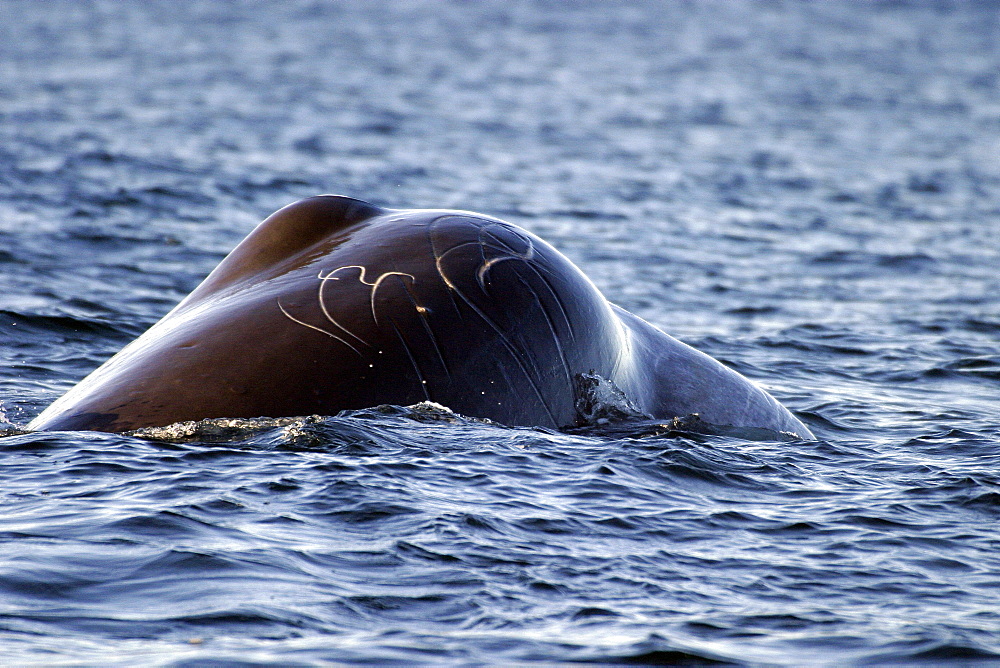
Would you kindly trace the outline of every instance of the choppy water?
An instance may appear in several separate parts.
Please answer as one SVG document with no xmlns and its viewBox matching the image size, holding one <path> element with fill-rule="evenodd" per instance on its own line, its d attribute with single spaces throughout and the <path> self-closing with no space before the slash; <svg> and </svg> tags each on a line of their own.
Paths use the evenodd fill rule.
<svg viewBox="0 0 1000 668">
<path fill-rule="evenodd" d="M 0 415 L 10 428 L 0 440 L 0 648 L 8 663 L 411 662 L 719 662 L 781 664 L 1000 662 L 1000 12 L 990 2 L 420 2 L 100 2 L 3 0 L 0 20 Z M 472 208 L 523 225 L 571 256 L 613 300 L 764 384 L 813 428 L 820 442 L 777 442 L 681 432 L 647 423 L 573 434 L 493 426 L 428 408 L 378 410 L 240 427 L 209 424 L 143 438 L 91 433 L 20 433 L 32 416 L 177 303 L 258 221 L 285 203 L 320 192 L 344 193 L 388 206 Z"/>
</svg>

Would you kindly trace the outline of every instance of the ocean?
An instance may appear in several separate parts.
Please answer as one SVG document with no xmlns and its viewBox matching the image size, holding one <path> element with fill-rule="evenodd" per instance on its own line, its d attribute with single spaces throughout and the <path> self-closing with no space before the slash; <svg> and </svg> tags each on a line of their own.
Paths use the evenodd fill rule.
<svg viewBox="0 0 1000 668">
<path fill-rule="evenodd" d="M 637 2 L 517 0 L 213 1 L 0 0 L 0 656 L 14 665 L 631 664 L 794 665 L 1000 663 L 1000 12 L 993 3 L 908 0 Z M 642 420 L 571 430 L 500 426 L 433 405 L 393 406 L 282 420 L 213 420 L 133 435 L 25 431 L 32 417 L 181 301 L 259 221 L 286 204 L 319 193 L 338 193 L 394 208 L 458 208 L 499 217 L 538 234 L 574 261 L 610 299 L 763 385 L 816 433 L 816 442 L 686 430 L 683 424 Z"/>
</svg>

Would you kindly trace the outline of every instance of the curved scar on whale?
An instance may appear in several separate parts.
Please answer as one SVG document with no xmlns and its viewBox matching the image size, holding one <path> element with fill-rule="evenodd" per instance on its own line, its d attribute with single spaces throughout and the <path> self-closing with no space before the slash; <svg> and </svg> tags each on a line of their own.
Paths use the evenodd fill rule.
<svg viewBox="0 0 1000 668">
<path fill-rule="evenodd" d="M 516 235 L 526 246 L 520 251 L 489 229 L 480 228 L 476 239 L 457 244 L 441 252 L 434 240 L 432 230 L 436 221 L 432 221 L 428 235 L 438 275 L 450 292 L 468 306 L 499 336 L 502 343 L 523 374 L 547 413 L 555 419 L 533 375 L 538 372 L 536 360 L 512 342 L 501 327 L 480 308 L 448 276 L 445 265 L 447 256 L 463 247 L 478 246 L 482 260 L 474 273 L 476 282 L 485 293 L 487 275 L 497 264 L 510 260 L 519 260 L 540 279 L 546 290 L 555 300 L 563 319 L 569 327 L 570 335 L 574 335 L 564 306 L 546 277 L 546 268 L 534 265 L 535 249 L 531 239 Z M 450 377 L 450 370 L 427 318 L 428 309 L 419 304 L 413 290 L 416 279 L 410 272 L 386 271 L 373 280 L 368 280 L 368 268 L 363 265 L 345 265 L 325 272 L 321 270 L 318 275 L 317 301 L 326 320 L 342 333 L 362 346 L 372 346 L 337 321 L 326 304 L 328 282 L 341 280 L 340 272 L 352 269 L 357 270 L 357 281 L 370 287 L 369 306 L 374 323 L 380 326 L 375 303 L 378 290 L 387 278 L 394 276 L 410 280 L 405 289 L 408 297 L 419 315 L 440 364 Z M 340 342 L 362 357 L 362 352 L 349 340 L 327 329 L 310 324 L 291 315 L 279 302 L 278 307 L 286 317 L 296 323 L 326 335 Z M 569 380 L 570 375 L 564 349 L 559 340 L 553 320 L 543 307 L 542 312 L 557 349 L 564 372 Z M 393 323 L 393 327 L 420 379 L 423 375 L 405 339 Z M 520 281 L 541 306 L 543 300 L 534 287 L 520 278 Z M 495 225 L 504 231 L 514 232 L 504 225 Z M 497 254 L 489 258 L 487 250 Z M 422 382 L 423 392 L 427 392 L 426 384 Z"/>
<path fill-rule="evenodd" d="M 345 265 L 324 273 L 320 271 L 316 277 L 320 282 L 317 292 L 317 300 L 324 317 L 336 328 L 362 345 L 370 347 L 370 344 L 342 325 L 335 319 L 327 306 L 326 301 L 325 289 L 327 281 L 341 279 L 335 274 L 347 269 L 359 269 L 358 279 L 360 283 L 371 287 L 369 302 L 373 321 L 378 325 L 379 323 L 375 305 L 376 294 L 383 281 L 392 276 L 397 276 L 409 278 L 411 282 L 417 281 L 413 275 L 405 272 L 393 271 L 385 272 L 372 281 L 366 280 L 367 267 L 360 265 Z M 324 334 L 344 344 L 357 354 L 364 357 L 357 347 L 342 337 L 328 330 L 303 321 L 291 315 L 279 301 L 278 306 L 282 313 L 291 320 L 296 323 Z M 426 309 L 414 301 L 417 311 L 422 314 L 426 313 Z"/>
<path fill-rule="evenodd" d="M 361 352 L 350 343 L 342 338 L 324 329 L 305 322 L 294 317 L 286 310 L 279 300 L 277 303 L 278 307 L 284 315 L 294 322 L 308 328 L 324 334 L 342 343 L 363 358 L 364 356 Z"/>
<path fill-rule="evenodd" d="M 319 302 L 324 315 L 335 325 L 355 338 L 360 339 L 337 323 L 332 317 L 326 307 L 323 295 L 323 291 L 326 281 L 341 279 L 334 274 L 346 269 L 359 269 L 358 279 L 361 284 L 371 286 L 370 297 L 370 308 L 374 322 L 378 325 L 378 319 L 375 307 L 375 300 L 377 291 L 383 281 L 390 276 L 408 277 L 412 282 L 416 282 L 415 276 L 405 272 L 393 271 L 383 272 L 373 283 L 365 279 L 367 268 L 361 265 L 347 265 L 331 270 L 324 276 L 321 270 L 317 278 L 322 282 L 319 288 Z"/>
<path fill-rule="evenodd" d="M 446 256 L 462 247 L 478 245 L 484 261 L 477 270 L 476 275 L 477 283 L 484 289 L 483 277 L 492 265 L 499 261 L 510 259 L 527 260 L 533 253 L 533 247 L 529 239 L 525 239 L 529 249 L 522 255 L 517 253 L 499 238 L 493 237 L 499 247 L 511 254 L 487 260 L 484 250 L 488 247 L 481 227 L 476 240 L 459 243 L 442 252 L 438 248 L 433 235 L 434 227 L 448 216 L 443 216 L 432 221 L 427 230 L 427 236 L 435 262 L 435 266 L 441 279 L 454 295 L 458 296 L 482 321 L 496 333 L 500 341 L 522 373 L 545 411 L 551 419 L 555 420 L 553 412 L 534 377 L 539 371 L 536 360 L 513 342 L 509 338 L 502 328 L 456 286 L 454 282 L 448 277 L 443 264 Z M 496 225 L 504 229 L 510 229 L 502 225 Z M 538 295 L 532 290 L 537 300 Z"/>
</svg>

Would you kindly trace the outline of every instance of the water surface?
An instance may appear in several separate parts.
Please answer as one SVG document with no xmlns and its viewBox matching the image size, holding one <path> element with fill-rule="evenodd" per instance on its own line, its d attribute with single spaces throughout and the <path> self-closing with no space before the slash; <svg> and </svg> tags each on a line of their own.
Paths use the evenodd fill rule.
<svg viewBox="0 0 1000 668">
<path fill-rule="evenodd" d="M 7 0 L 0 10 L 0 416 L 10 428 L 0 440 L 0 646 L 15 661 L 190 665 L 202 662 L 706 662 L 782 665 L 1000 660 L 1000 438 L 1000 239 L 1000 24 L 991 3 L 875 2 L 780 3 L 426 2 L 91 2 Z M 523 225 L 565 252 L 616 302 L 763 384 L 815 430 L 819 442 L 757 440 L 642 423 L 569 433 L 491 425 L 429 407 L 389 408 L 252 425 L 206 424 L 144 438 L 94 433 L 20 433 L 18 427 L 179 302 L 264 216 L 293 200 L 332 191 L 391 207 L 470 208 Z"/>
</svg>

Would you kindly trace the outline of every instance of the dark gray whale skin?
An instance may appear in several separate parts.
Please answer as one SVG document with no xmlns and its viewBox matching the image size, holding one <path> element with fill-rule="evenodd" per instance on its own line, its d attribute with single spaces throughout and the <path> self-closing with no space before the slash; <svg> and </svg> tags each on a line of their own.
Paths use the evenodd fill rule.
<svg viewBox="0 0 1000 668">
<path fill-rule="evenodd" d="M 546 242 L 512 224 L 471 212 L 438 210 L 385 210 L 353 198 L 325 195 L 290 204 L 265 220 L 176 308 L 41 413 L 27 428 L 34 430 L 88 430 L 118 432 L 205 418 L 272 417 L 324 414 L 385 404 L 408 405 L 430 400 L 463 414 L 509 425 L 567 427 L 579 423 L 580 378 L 600 376 L 623 393 L 636 409 L 656 419 L 697 414 L 711 424 L 767 428 L 813 438 L 808 428 L 755 383 L 607 301 L 580 270 Z"/>
</svg>

